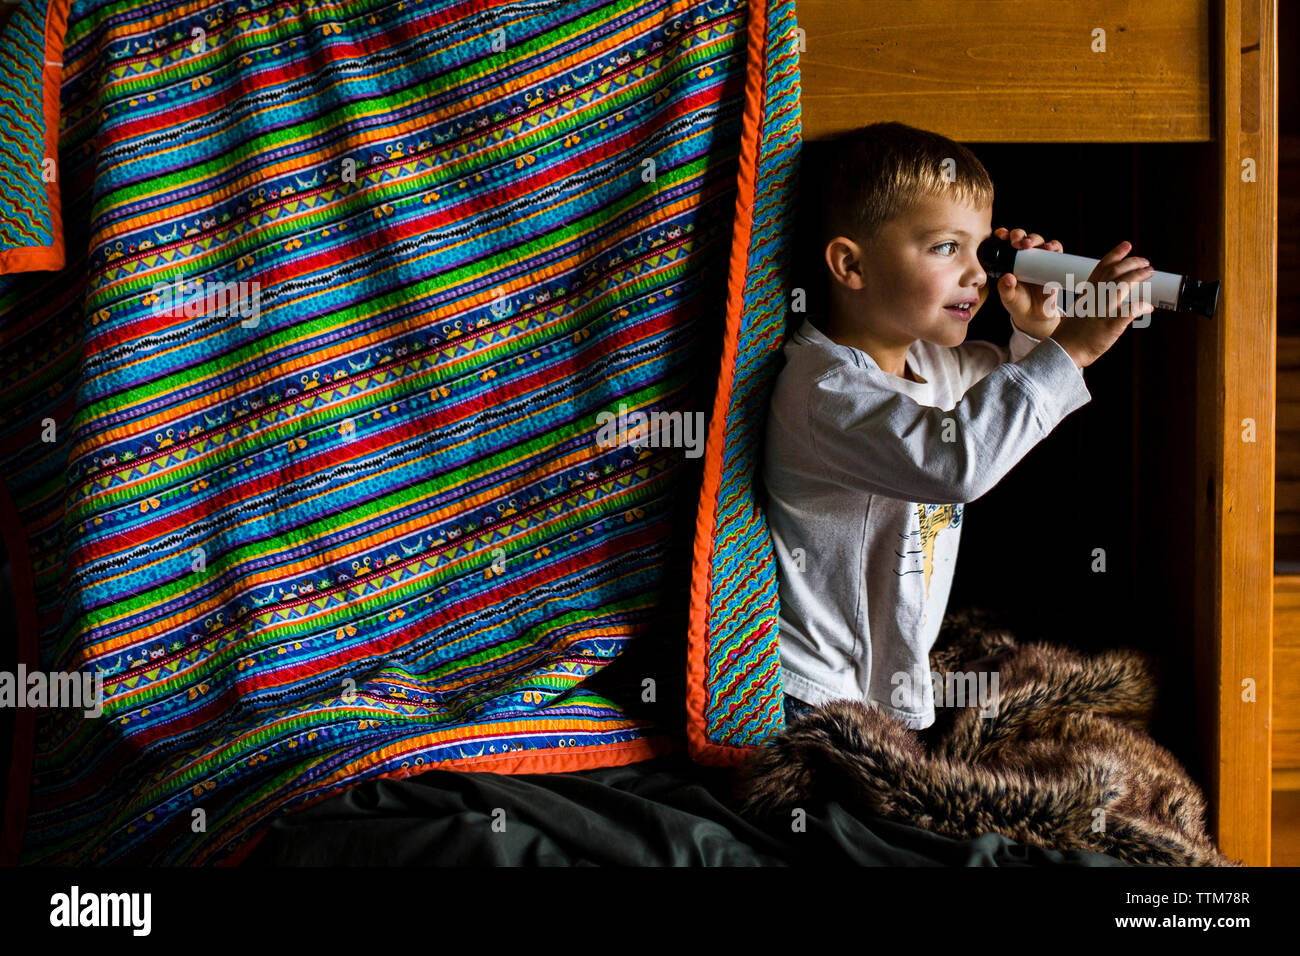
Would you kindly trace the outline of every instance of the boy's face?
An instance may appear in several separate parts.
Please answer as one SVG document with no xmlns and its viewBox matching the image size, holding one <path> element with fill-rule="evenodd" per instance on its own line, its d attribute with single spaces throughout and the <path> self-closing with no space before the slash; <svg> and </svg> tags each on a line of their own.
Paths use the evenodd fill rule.
<svg viewBox="0 0 1300 956">
<path fill-rule="evenodd" d="M 987 278 L 975 255 L 978 243 L 991 234 L 991 206 L 976 208 L 941 197 L 922 197 L 901 215 L 882 226 L 874 239 L 860 246 L 858 265 L 860 284 L 854 295 L 855 320 L 865 318 L 873 336 L 897 344 L 909 344 L 917 338 L 948 348 L 962 344 L 970 321 L 987 297 Z M 959 303 L 968 303 L 967 311 L 952 308 Z M 854 289 L 856 284 L 851 280 L 845 284 Z"/>
</svg>

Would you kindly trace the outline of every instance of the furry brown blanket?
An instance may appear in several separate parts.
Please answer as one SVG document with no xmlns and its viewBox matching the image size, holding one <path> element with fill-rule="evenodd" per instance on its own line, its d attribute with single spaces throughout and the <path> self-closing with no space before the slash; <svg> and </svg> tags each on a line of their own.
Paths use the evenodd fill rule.
<svg viewBox="0 0 1300 956">
<path fill-rule="evenodd" d="M 938 707 L 936 724 L 918 733 L 882 711 L 848 699 L 817 708 L 757 749 L 738 774 L 736 796 L 746 814 L 765 814 L 824 799 L 948 836 L 965 839 L 993 831 L 1025 844 L 1060 850 L 1090 849 L 1136 864 L 1240 866 L 1219 852 L 1204 830 L 1205 798 L 1175 758 L 1147 735 L 1156 697 L 1152 661 L 1135 651 L 1115 650 L 1089 657 L 1049 644 L 1020 645 L 982 611 L 971 609 L 949 613 L 931 656 L 932 672 L 997 671 L 997 713 L 982 717 L 980 706 Z"/>
</svg>

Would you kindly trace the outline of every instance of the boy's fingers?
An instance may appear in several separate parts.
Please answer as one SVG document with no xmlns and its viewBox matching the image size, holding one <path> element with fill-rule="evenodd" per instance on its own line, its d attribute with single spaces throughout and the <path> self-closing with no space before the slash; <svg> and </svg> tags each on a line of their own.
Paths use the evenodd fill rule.
<svg viewBox="0 0 1300 956">
<path fill-rule="evenodd" d="M 1137 277 L 1154 273 L 1154 269 L 1140 260 L 1124 260 L 1108 271 L 1113 280 L 1137 281 Z"/>
<path fill-rule="evenodd" d="M 1134 318 L 1141 315 L 1148 314 L 1154 310 L 1154 305 L 1140 297 L 1136 300 L 1131 298 L 1131 293 L 1140 286 L 1141 280 L 1119 283 L 1114 303 L 1118 308 L 1118 316 Z"/>
<path fill-rule="evenodd" d="M 1011 273 L 1007 273 L 998 282 L 999 294 L 1004 306 L 1022 312 L 1028 307 L 1029 297 L 1022 284 L 1018 282 Z"/>
<path fill-rule="evenodd" d="M 1136 303 L 1130 300 L 1126 300 L 1120 306 L 1118 312 L 1118 317 L 1131 320 L 1154 311 L 1154 306 L 1148 302 Z"/>
<path fill-rule="evenodd" d="M 1142 284 L 1144 277 L 1141 273 L 1131 278 L 1118 281 L 1118 285 L 1124 292 L 1125 297 Z"/>
<path fill-rule="evenodd" d="M 1122 259 L 1130 247 L 1129 242 L 1121 242 L 1098 260 L 1089 280 L 1097 282 L 1106 282 L 1115 280 L 1139 269 L 1148 269 L 1147 260 L 1133 256 L 1129 259 Z"/>
<path fill-rule="evenodd" d="M 1130 302 L 1138 302 L 1143 303 L 1143 307 L 1151 304 L 1151 300 L 1144 298 L 1141 294 L 1141 280 L 1133 282 L 1128 282 L 1127 287 L 1131 294 L 1135 289 L 1139 293 L 1138 298 L 1134 299 L 1130 298 Z M 1145 315 L 1145 312 L 1139 312 L 1138 315 Z"/>
<path fill-rule="evenodd" d="M 1060 313 L 1058 302 L 1059 287 L 1045 294 L 1043 302 L 1043 311 L 1046 316 L 1050 318 L 1059 317 Z"/>
<path fill-rule="evenodd" d="M 1125 256 L 1131 247 L 1129 242 L 1123 241 L 1104 255 L 1099 262 L 1099 264 L 1109 264 L 1117 262 Z"/>
<path fill-rule="evenodd" d="M 1013 245 L 1017 245 L 1023 248 L 1031 248 L 1040 246 L 1053 251 L 1064 251 L 1061 245 L 1057 240 L 1047 241 L 1038 233 L 1032 233 L 1020 228 L 1016 228 L 1009 231 L 1004 227 L 998 227 L 993 233 L 1000 238 L 1007 238 Z"/>
</svg>

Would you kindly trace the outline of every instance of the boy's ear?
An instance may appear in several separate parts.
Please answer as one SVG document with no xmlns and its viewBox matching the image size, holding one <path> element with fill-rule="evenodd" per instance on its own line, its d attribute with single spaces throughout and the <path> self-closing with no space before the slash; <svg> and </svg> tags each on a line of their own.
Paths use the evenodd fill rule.
<svg viewBox="0 0 1300 956">
<path fill-rule="evenodd" d="M 825 260 L 833 281 L 841 284 L 850 289 L 857 290 L 863 288 L 863 277 L 861 272 L 862 250 L 858 243 L 844 236 L 836 236 L 829 241 L 825 250 Z"/>
</svg>

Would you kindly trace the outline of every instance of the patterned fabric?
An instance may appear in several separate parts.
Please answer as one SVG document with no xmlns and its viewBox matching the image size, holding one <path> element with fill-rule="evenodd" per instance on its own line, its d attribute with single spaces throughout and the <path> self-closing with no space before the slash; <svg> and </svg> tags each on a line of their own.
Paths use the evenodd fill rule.
<svg viewBox="0 0 1300 956">
<path fill-rule="evenodd" d="M 793 4 L 772 4 L 764 21 L 756 11 L 751 23 L 750 63 L 765 65 L 750 72 L 750 104 L 758 107 L 747 119 L 741 159 L 742 172 L 720 379 L 714 403 L 697 531 L 688 655 L 688 736 L 691 754 L 702 762 L 733 765 L 745 759 L 747 749 L 783 727 L 778 630 L 778 591 L 772 542 L 755 483 L 769 398 L 779 367 L 791 298 L 787 270 L 794 219 L 794 195 L 800 145 L 798 43 Z"/>
<path fill-rule="evenodd" d="M 492 7 L 427 0 L 301 0 L 229 3 L 80 0 L 70 10 L 62 101 L 68 267 L 56 275 L 0 278 L 0 473 L 14 505 L 5 540 L 30 566 L 32 631 L 22 643 L 28 667 L 102 678 L 103 717 L 66 707 L 35 710 L 29 806 L 20 850 L 22 863 L 207 863 L 244 851 L 270 818 L 374 777 L 414 774 L 431 765 L 503 772 L 566 770 L 638 761 L 672 748 L 668 732 L 580 685 L 652 628 L 672 529 L 670 506 L 689 453 L 629 430 L 602 444 L 602 424 L 621 410 L 708 415 L 735 215 L 742 119 L 762 101 L 794 102 L 789 57 L 746 67 L 748 10 L 743 2 L 512 2 Z"/>
<path fill-rule="evenodd" d="M 0 169 L 0 274 L 36 269 L 56 269 L 64 265 L 57 167 L 58 106 L 63 30 L 66 23 L 68 0 L 6 0 L 0 12 Z"/>
</svg>

